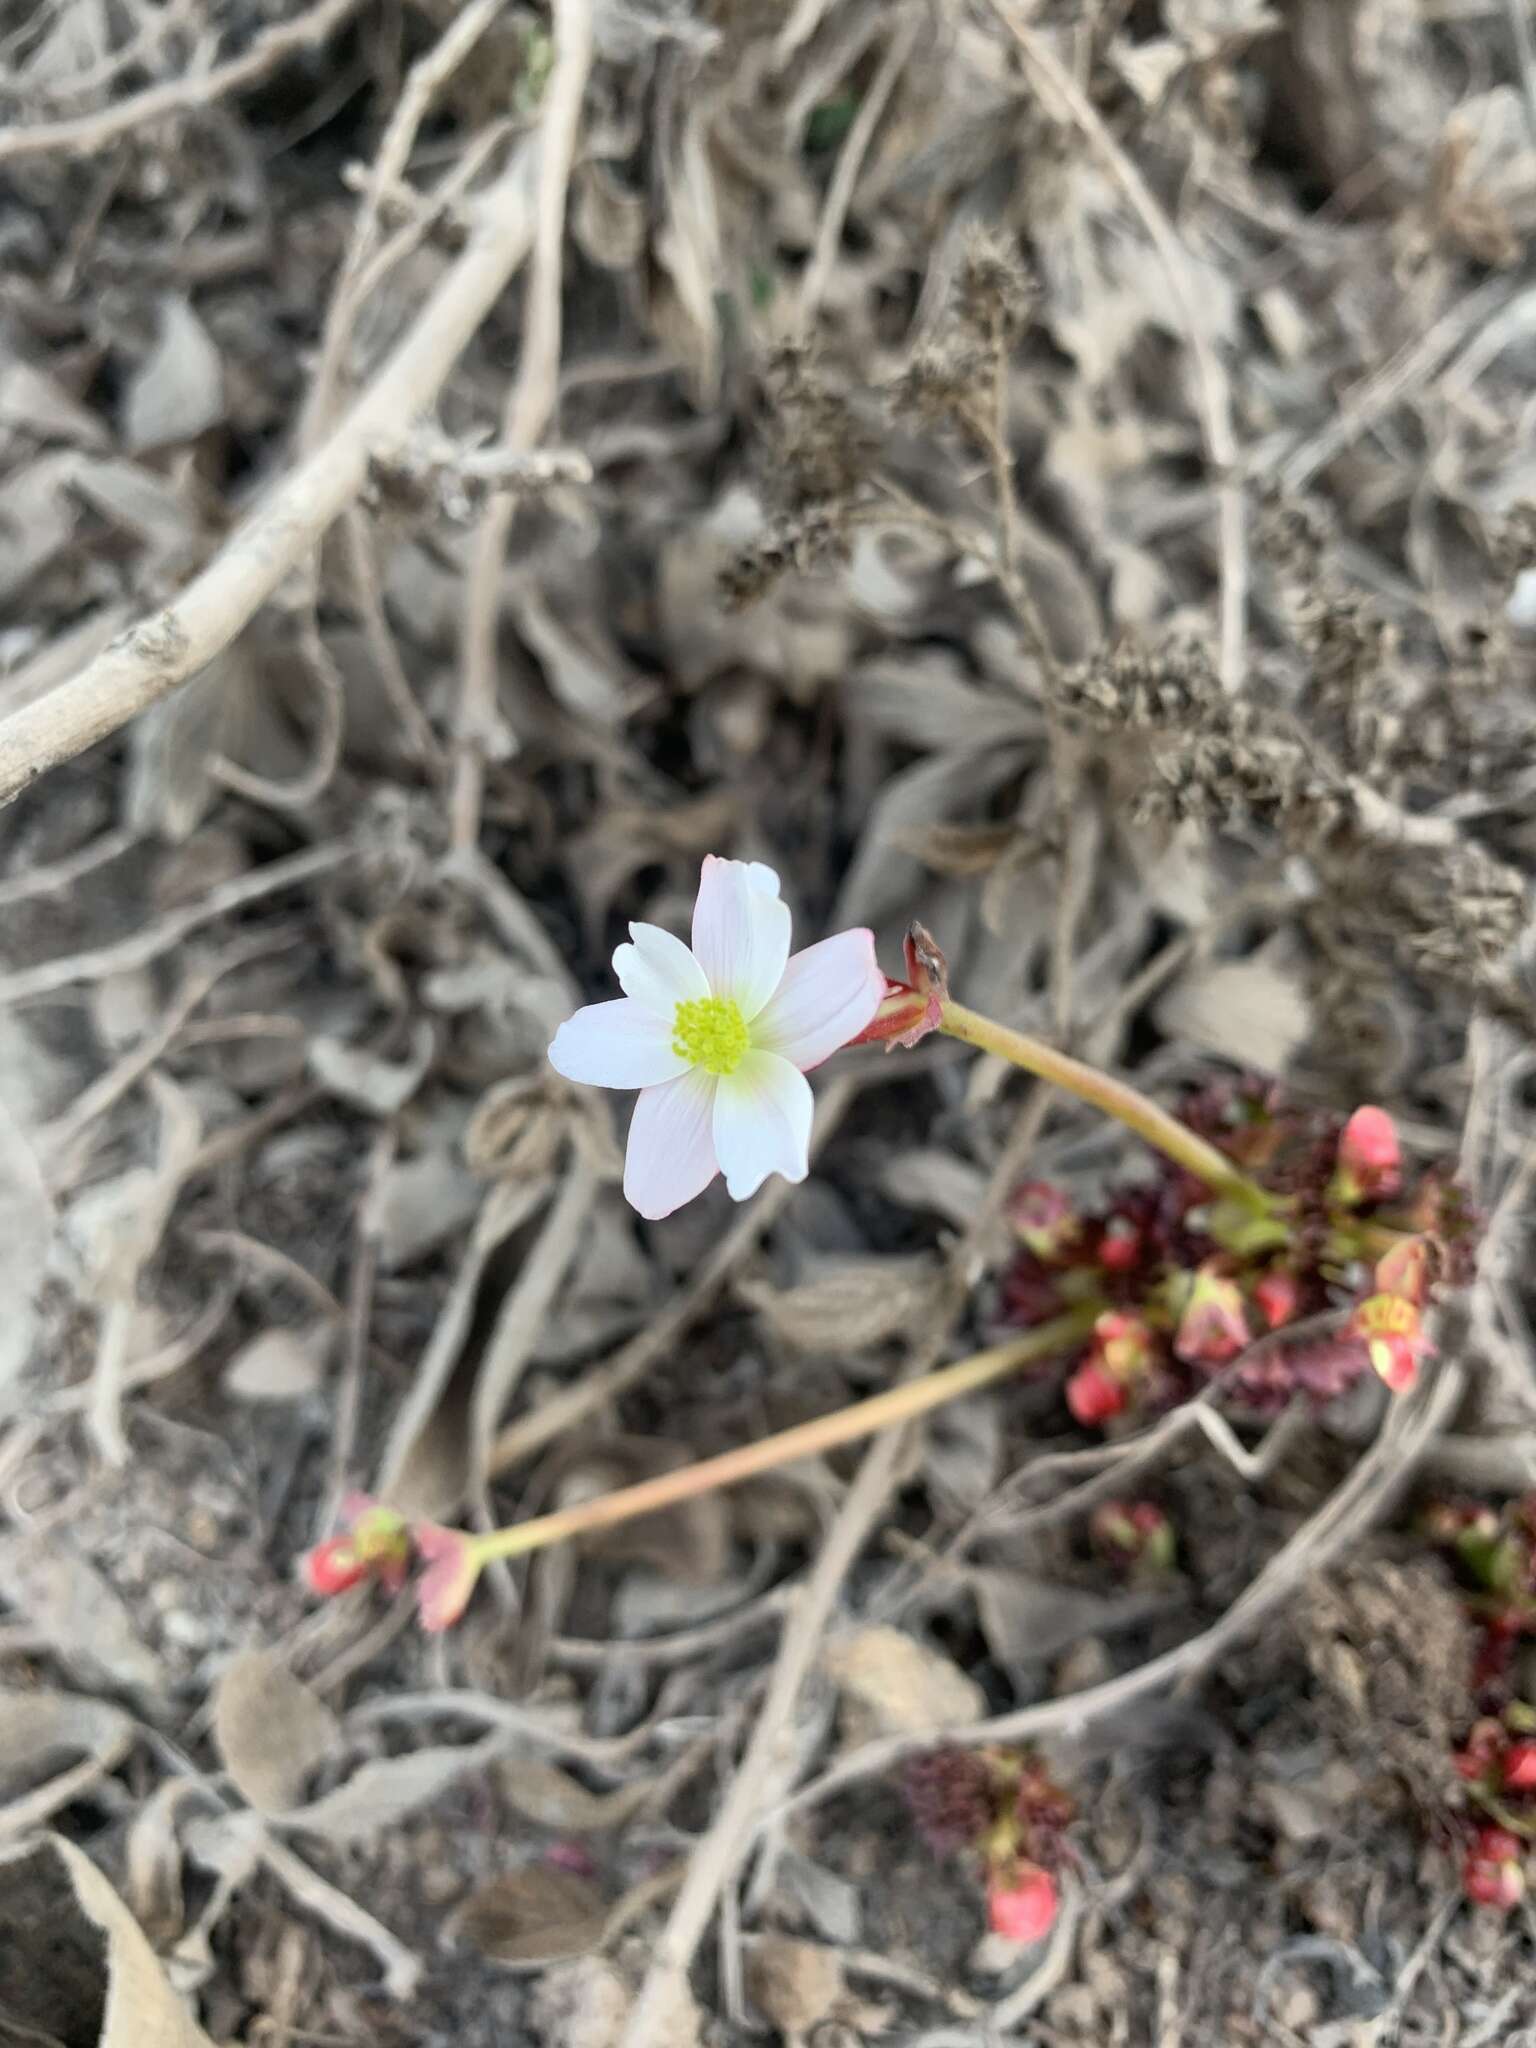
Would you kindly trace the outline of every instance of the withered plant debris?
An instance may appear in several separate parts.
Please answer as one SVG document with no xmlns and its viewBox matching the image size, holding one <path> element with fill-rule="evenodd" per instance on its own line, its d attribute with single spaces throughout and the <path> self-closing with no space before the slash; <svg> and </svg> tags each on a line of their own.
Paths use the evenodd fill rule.
<svg viewBox="0 0 1536 2048">
<path fill-rule="evenodd" d="M 1530 1315 L 1536 705 L 1536 472 L 1530 451 L 1536 72 L 1517 7 L 1458 0 L 799 0 L 791 7 L 704 0 L 50 0 L 0 21 L 0 749 L 91 664 L 180 660 L 176 597 L 414 347 L 418 398 L 352 453 L 341 514 L 177 691 L 28 783 L 0 813 L 0 1836 L 0 2040 L 310 2040 L 523 2048 L 971 2039 L 1262 2041 L 1516 2041 L 1536 2032 L 1529 1917 L 1462 1918 L 1446 1762 L 1467 1735 L 1468 1610 L 1419 1531 L 1422 1495 L 1528 1491 L 1536 1406 Z M 1092 1431 L 1073 1422 L 1055 1369 L 976 1394 L 905 1435 L 786 1702 L 772 1675 L 858 1494 L 856 1446 L 495 1573 L 456 1633 L 415 1629 L 405 1554 L 358 1560 L 367 1503 L 474 1527 L 550 1512 L 833 1410 L 998 1339 L 1020 1183 L 1056 1186 L 1081 1217 L 1155 1192 L 1153 1164 L 1123 1131 L 940 1039 L 828 1068 L 810 1180 L 737 1210 L 717 1191 L 652 1228 L 624 1205 L 614 1104 L 555 1075 L 544 1050 L 637 920 L 681 930 L 705 854 L 771 862 L 800 931 L 870 925 L 891 975 L 914 919 L 942 945 L 956 997 L 1176 1100 L 1278 1088 L 1320 1127 L 1380 1104 L 1437 1187 L 1458 1171 L 1483 1254 L 1415 1394 L 1392 1407 L 1373 1374 L 1303 1408 L 1202 1399 Z M 748 1860 L 714 1832 L 767 1699 L 782 1716 L 759 1798 L 780 1803 L 873 1743 L 947 1743 L 1071 1785 L 1051 1838 L 1047 1941 L 1022 1837 L 937 1859 L 886 1770 L 767 1821 Z M 1285 1623 L 1202 1662 L 1197 1647 L 1275 1561 L 1291 1574 Z M 1469 1391 L 1423 1442 L 1418 1496 L 1390 1460 L 1449 1372 Z M 1383 1465 L 1327 1574 L 1311 1548 L 1373 1457 Z M 1189 1645 L 1199 1684 L 1099 1695 Z M 975 1723 L 1028 1708 L 1055 1718 L 1043 1739 L 965 1742 Z M 324 1537 L 341 1592 L 318 1607 L 297 1561 Z M 1536 1699 L 1528 1636 L 1508 1638 L 1510 1697 Z M 510 283 L 477 274 L 491 232 L 509 238 Z"/>
</svg>

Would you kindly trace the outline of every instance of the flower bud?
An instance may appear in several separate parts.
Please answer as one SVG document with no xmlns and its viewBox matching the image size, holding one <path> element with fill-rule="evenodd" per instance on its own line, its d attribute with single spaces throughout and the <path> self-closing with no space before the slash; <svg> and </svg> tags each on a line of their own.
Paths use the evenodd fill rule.
<svg viewBox="0 0 1536 2048">
<path fill-rule="evenodd" d="M 1523 1793 L 1536 1791 L 1536 1741 L 1525 1739 L 1509 1744 L 1502 1757 L 1502 1781 L 1506 1789 Z"/>
<path fill-rule="evenodd" d="M 304 1560 L 304 1574 L 310 1590 L 323 1597 L 333 1597 L 356 1586 L 369 1576 L 368 1567 L 358 1559 L 349 1536 L 343 1535 L 321 1541 L 310 1550 Z"/>
<path fill-rule="evenodd" d="M 1126 1311 L 1113 1310 L 1102 1313 L 1093 1325 L 1093 1355 L 1116 1381 L 1127 1384 L 1142 1378 L 1151 1366 L 1155 1353 L 1155 1338 L 1149 1325 L 1142 1317 Z"/>
<path fill-rule="evenodd" d="M 1300 1287 L 1295 1273 L 1284 1267 L 1274 1267 L 1261 1276 L 1253 1290 L 1253 1301 L 1269 1330 L 1278 1329 L 1295 1319 L 1300 1303 Z"/>
<path fill-rule="evenodd" d="M 1402 1158 L 1400 1142 L 1392 1119 L 1383 1109 L 1368 1105 L 1357 1109 L 1347 1121 L 1339 1138 L 1333 1189 L 1336 1199 L 1349 1206 L 1390 1197 L 1399 1190 L 1402 1180 Z"/>
<path fill-rule="evenodd" d="M 1176 1355 L 1185 1362 L 1220 1367 L 1236 1357 L 1250 1341 L 1241 1292 L 1236 1283 L 1208 1262 L 1197 1270 L 1176 1333 L 1173 1347 Z"/>
<path fill-rule="evenodd" d="M 1089 1532 L 1093 1544 L 1111 1563 L 1150 1576 L 1171 1570 L 1176 1557 L 1176 1541 L 1173 1529 L 1164 1512 L 1151 1501 L 1112 1501 L 1101 1504 L 1090 1519 Z"/>
<path fill-rule="evenodd" d="M 1015 1231 L 1030 1252 L 1047 1265 L 1057 1263 L 1078 1241 L 1081 1235 L 1080 1220 L 1064 1192 L 1051 1184 L 1037 1181 L 1026 1183 L 1016 1190 L 1009 1204 L 1009 1217 Z"/>
<path fill-rule="evenodd" d="M 1403 1296 L 1377 1292 L 1358 1304 L 1351 1318 L 1350 1332 L 1364 1341 L 1371 1364 L 1392 1392 L 1399 1393 L 1414 1385 L 1419 1356 L 1429 1348 L 1417 1306 Z"/>
<path fill-rule="evenodd" d="M 1141 1259 L 1143 1247 L 1142 1233 L 1134 1223 L 1122 1216 L 1111 1216 L 1105 1225 L 1097 1247 L 1097 1261 L 1102 1270 L 1113 1273 L 1121 1273 L 1133 1270 Z"/>
<path fill-rule="evenodd" d="M 1097 1359 L 1089 1358 L 1067 1381 L 1065 1389 L 1066 1403 L 1075 1420 L 1085 1427 L 1096 1427 L 1124 1411 L 1129 1401 L 1128 1390 Z"/>
<path fill-rule="evenodd" d="M 1522 1863 L 1523 1845 L 1519 1837 L 1503 1827 L 1486 1825 L 1477 1829 L 1461 1870 L 1464 1893 L 1472 1902 L 1506 1911 L 1518 1903 L 1525 1893 L 1525 1878 Z"/>
<path fill-rule="evenodd" d="M 994 1882 L 988 1892 L 989 1924 L 994 1932 L 1013 1942 L 1027 1944 L 1039 1941 L 1050 1930 L 1058 1912 L 1059 1894 L 1055 1878 L 1048 1872 L 1028 1862 L 1015 1867 L 1006 1883 Z"/>
<path fill-rule="evenodd" d="M 947 964 L 942 949 L 922 925 L 914 921 L 903 940 L 908 979 L 905 984 L 887 979 L 887 992 L 870 1024 L 847 1044 L 853 1045 L 884 1041 L 888 1050 L 897 1045 L 908 1049 L 939 1027 L 943 1004 L 948 995 Z"/>
<path fill-rule="evenodd" d="M 1376 1289 L 1382 1293 L 1402 1297 L 1420 1308 L 1427 1302 L 1431 1269 L 1430 1245 L 1422 1235 L 1404 1238 L 1378 1261 L 1374 1275 Z"/>
<path fill-rule="evenodd" d="M 305 1575 L 312 1590 L 328 1598 L 369 1578 L 377 1579 L 392 1596 L 401 1589 L 408 1573 L 411 1555 L 410 1531 L 403 1516 L 365 1494 L 352 1492 L 342 1503 L 344 1533 L 313 1547 L 305 1561 Z"/>
</svg>

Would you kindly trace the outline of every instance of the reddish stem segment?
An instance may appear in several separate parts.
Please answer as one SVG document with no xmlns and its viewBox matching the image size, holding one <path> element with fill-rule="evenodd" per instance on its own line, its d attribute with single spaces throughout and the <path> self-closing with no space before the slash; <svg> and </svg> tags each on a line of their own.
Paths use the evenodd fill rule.
<svg viewBox="0 0 1536 2048">
<path fill-rule="evenodd" d="M 618 1524 L 898 1425 L 1001 1380 L 1024 1367 L 1067 1350 L 1088 1334 L 1099 1305 L 1085 1304 L 1010 1341 L 851 1406 L 711 1458 L 571 1507 L 467 1540 L 478 1563 L 521 1555 L 569 1538 Z"/>
<path fill-rule="evenodd" d="M 1202 1181 L 1215 1194 L 1237 1200 L 1258 1213 L 1266 1213 L 1274 1206 L 1266 1191 L 1245 1175 L 1225 1155 L 1139 1091 L 1046 1044 L 945 998 L 941 1003 L 938 1030 L 978 1049 L 1002 1058 L 1073 1095 L 1124 1124 Z"/>
</svg>

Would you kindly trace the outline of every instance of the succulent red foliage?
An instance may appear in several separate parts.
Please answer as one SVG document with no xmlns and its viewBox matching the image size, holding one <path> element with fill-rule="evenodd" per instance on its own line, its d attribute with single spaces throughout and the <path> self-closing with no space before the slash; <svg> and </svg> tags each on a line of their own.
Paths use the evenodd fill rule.
<svg viewBox="0 0 1536 2048">
<path fill-rule="evenodd" d="M 1071 1801 L 1034 1754 L 1001 1748 L 966 1750 L 944 1747 L 911 1760 L 902 1780 L 907 1804 L 925 1841 L 939 1854 L 964 1854 L 977 1865 L 986 1887 L 989 1921 L 995 1931 L 1019 1942 L 1037 1941 L 1055 1919 L 1059 1895 L 1055 1874 L 1066 1858 L 1065 1834 L 1075 1812 Z"/>
<path fill-rule="evenodd" d="M 951 1854 L 979 1843 L 993 1822 L 996 1800 L 993 1772 L 983 1752 L 946 1747 L 911 1758 L 905 1769 L 902 1789 L 913 1819 L 928 1845 L 940 1854 Z"/>
<path fill-rule="evenodd" d="M 1181 1119 L 1258 1179 L 1272 1203 L 1265 1213 L 1240 1200 L 1221 1200 L 1183 1168 L 1161 1160 L 1154 1178 L 1112 1190 L 1099 1210 L 1080 1214 L 1062 1192 L 1035 1181 L 1020 1189 L 1012 1211 L 1022 1247 L 1000 1280 L 1001 1310 L 1007 1323 L 1031 1328 L 1085 1301 L 1100 1303 L 1138 1333 L 1134 1366 L 1101 1320 L 1063 1382 L 1068 1409 L 1084 1428 L 1099 1428 L 1121 1414 L 1178 1404 L 1220 1374 L 1228 1399 L 1260 1412 L 1277 1412 L 1299 1393 L 1320 1405 L 1336 1398 L 1374 1368 L 1393 1392 L 1409 1387 L 1428 1349 L 1421 1313 L 1436 1287 L 1464 1279 L 1476 1236 L 1475 1219 L 1453 1182 L 1426 1174 L 1401 1209 L 1380 1215 L 1378 1206 L 1403 1186 L 1402 1147 L 1390 1116 L 1371 1104 L 1344 1120 L 1292 1105 L 1268 1082 L 1226 1082 L 1203 1088 L 1180 1104 Z M 1331 1314 L 1342 1324 L 1330 1330 L 1303 1327 Z M 1296 1336 L 1262 1343 L 1253 1340 L 1294 1327 Z M 1417 1233 L 1390 1241 L 1407 1221 Z"/>
</svg>

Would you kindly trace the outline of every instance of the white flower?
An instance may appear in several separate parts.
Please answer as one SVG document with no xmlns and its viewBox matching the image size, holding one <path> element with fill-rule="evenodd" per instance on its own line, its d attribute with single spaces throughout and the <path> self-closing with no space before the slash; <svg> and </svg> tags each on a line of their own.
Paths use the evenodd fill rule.
<svg viewBox="0 0 1536 2048">
<path fill-rule="evenodd" d="M 813 1102 L 805 1074 L 869 1025 L 886 990 L 870 930 L 841 932 L 789 958 L 791 920 L 775 872 L 765 865 L 707 856 L 694 911 L 691 947 L 655 925 L 631 924 L 631 943 L 617 947 L 612 963 L 625 997 L 584 1007 L 559 1028 L 548 1054 L 554 1067 L 571 1081 L 641 1090 L 630 1129 L 624 1180 L 625 1197 L 647 1219 L 662 1218 L 701 1192 L 720 1170 L 734 1199 L 745 1200 L 775 1170 L 794 1183 L 806 1177 Z"/>
</svg>

